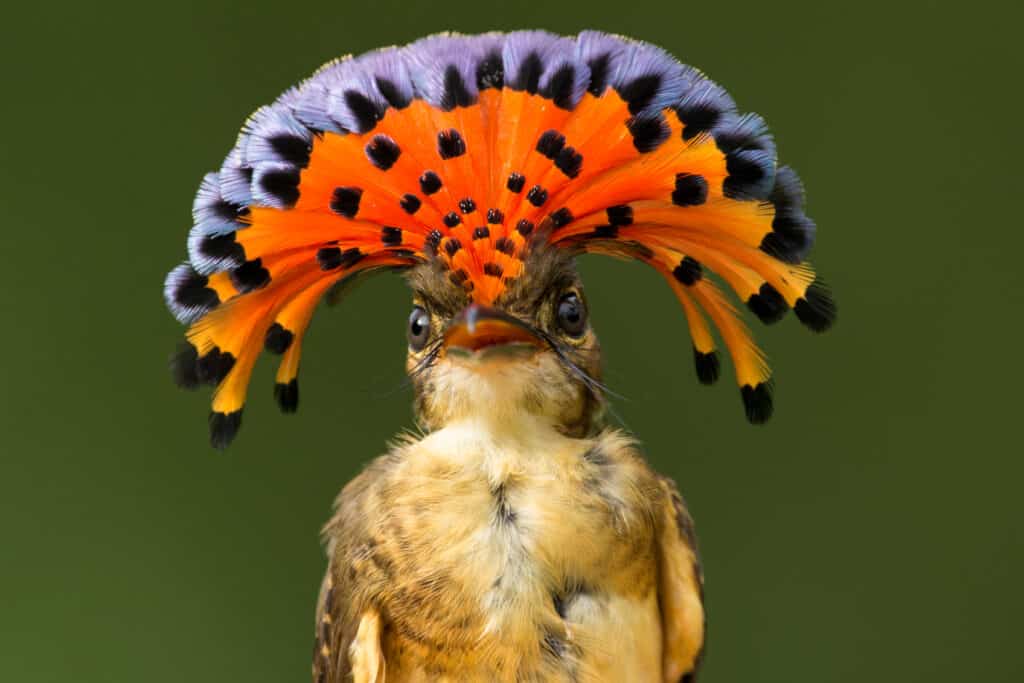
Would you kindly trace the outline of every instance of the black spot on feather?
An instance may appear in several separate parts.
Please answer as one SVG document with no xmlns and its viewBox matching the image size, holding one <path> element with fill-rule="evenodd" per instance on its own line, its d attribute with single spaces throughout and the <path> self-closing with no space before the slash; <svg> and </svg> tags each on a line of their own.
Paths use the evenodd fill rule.
<svg viewBox="0 0 1024 683">
<path fill-rule="evenodd" d="M 516 228 L 520 235 L 524 237 L 528 237 L 533 231 L 535 226 L 532 222 L 526 219 L 521 219 L 517 224 Z"/>
<path fill-rule="evenodd" d="M 357 124 L 356 132 L 365 133 L 373 129 L 379 120 L 383 118 L 383 111 L 371 100 L 362 93 L 355 90 L 347 90 L 344 94 L 345 103 L 355 119 Z"/>
<path fill-rule="evenodd" d="M 575 68 L 570 64 L 565 64 L 556 71 L 550 78 L 541 95 L 552 100 L 556 107 L 566 110 L 571 110 L 573 106 L 572 96 L 575 77 Z"/>
<path fill-rule="evenodd" d="M 415 214 L 421 206 L 421 201 L 415 194 L 407 193 L 401 197 L 400 204 L 401 208 L 407 213 L 411 215 Z"/>
<path fill-rule="evenodd" d="M 452 129 L 447 129 L 438 133 L 437 138 L 437 145 L 439 156 L 445 160 L 461 156 L 466 153 L 466 144 L 458 130 Z"/>
<path fill-rule="evenodd" d="M 628 104 L 630 114 L 636 115 L 650 104 L 661 86 L 662 78 L 661 74 L 651 74 L 649 75 L 641 76 L 618 88 L 618 93 Z"/>
<path fill-rule="evenodd" d="M 706 202 L 708 189 L 707 183 L 704 177 L 700 175 L 685 173 L 680 173 L 676 175 L 675 188 L 672 194 L 672 200 L 675 205 L 684 207 L 701 205 Z"/>
<path fill-rule="evenodd" d="M 233 354 L 226 351 L 222 352 L 219 347 L 213 346 L 208 352 L 200 357 L 196 365 L 197 378 L 200 383 L 214 386 L 219 385 L 232 369 L 236 360 Z"/>
<path fill-rule="evenodd" d="M 616 226 L 630 226 L 633 222 L 633 208 L 628 205 L 617 205 L 606 208 L 606 214 L 609 224 Z"/>
<path fill-rule="evenodd" d="M 752 125 L 752 120 L 748 117 L 742 117 L 726 123 L 714 131 L 714 141 L 719 150 L 726 154 L 741 150 L 759 150 L 764 151 L 769 149 L 770 137 L 756 125 Z"/>
<path fill-rule="evenodd" d="M 565 175 L 569 178 L 575 178 L 578 176 L 582 166 L 583 158 L 572 146 L 567 146 L 560 150 L 554 161 L 554 165 Z"/>
<path fill-rule="evenodd" d="M 229 271 L 229 277 L 236 290 L 240 293 L 245 293 L 265 287 L 270 281 L 270 273 L 262 264 L 261 257 L 245 262 L 240 266 Z"/>
<path fill-rule="evenodd" d="M 208 258 L 220 260 L 229 260 L 239 264 L 245 261 L 245 254 L 244 249 L 236 240 L 236 231 L 218 235 L 208 235 L 201 240 L 198 249 L 199 253 Z"/>
<path fill-rule="evenodd" d="M 426 170 L 420 177 L 419 182 L 421 190 L 425 195 L 431 195 L 440 190 L 442 186 L 442 182 L 439 176 L 434 172 L 430 170 Z"/>
<path fill-rule="evenodd" d="M 443 221 L 445 225 L 449 228 L 453 228 L 460 224 L 462 221 L 461 217 L 455 212 L 453 211 L 448 213 L 443 217 Z"/>
<path fill-rule="evenodd" d="M 278 156 L 283 160 L 294 165 L 299 168 L 306 168 L 309 162 L 311 146 L 307 140 L 297 135 L 280 134 L 268 138 L 267 142 Z"/>
<path fill-rule="evenodd" d="M 493 224 L 501 224 L 504 220 L 504 214 L 499 210 L 495 208 L 490 208 L 492 209 L 488 209 L 486 218 L 488 223 Z"/>
<path fill-rule="evenodd" d="M 450 111 L 457 107 L 468 107 L 474 103 L 474 98 L 465 85 L 462 75 L 456 66 L 449 64 L 444 73 L 444 90 L 440 101 L 441 109 L 445 111 Z"/>
<path fill-rule="evenodd" d="M 600 96 L 607 86 L 607 78 L 608 78 L 610 54 L 604 54 L 589 60 L 588 65 L 590 72 L 590 81 L 587 89 L 589 93 L 595 96 Z"/>
<path fill-rule="evenodd" d="M 727 198 L 742 200 L 763 198 L 761 189 L 767 178 L 766 160 L 763 153 L 752 150 L 737 150 L 726 155 L 726 168 L 728 175 L 723 182 L 723 193 Z"/>
<path fill-rule="evenodd" d="M 221 450 L 225 448 L 233 441 L 241 425 L 242 411 L 238 410 L 230 413 L 211 412 L 209 418 L 210 442 L 215 449 Z"/>
<path fill-rule="evenodd" d="M 451 237 L 446 241 L 445 246 L 445 250 L 449 257 L 453 257 L 462 247 L 461 243 L 459 239 L 454 237 Z"/>
<path fill-rule="evenodd" d="M 300 170 L 296 168 L 268 171 L 260 176 L 260 185 L 263 191 L 271 196 L 280 204 L 285 207 L 291 207 L 299 200 L 299 194 Z"/>
<path fill-rule="evenodd" d="M 760 246 L 762 250 L 787 263 L 799 263 L 806 255 L 813 243 L 816 228 L 813 220 L 806 216 L 803 210 L 803 188 L 798 176 L 790 167 L 782 166 L 777 169 L 773 188 L 767 200 L 775 207 L 771 233 L 765 235 Z"/>
<path fill-rule="evenodd" d="M 535 185 L 527 192 L 527 199 L 534 207 L 540 207 L 548 200 L 548 191 L 539 185 Z"/>
<path fill-rule="evenodd" d="M 497 263 L 493 262 L 489 262 L 484 264 L 484 273 L 489 276 L 496 277 L 501 277 L 503 273 L 503 269 L 501 265 Z"/>
<path fill-rule="evenodd" d="M 480 226 L 475 228 L 472 235 L 473 240 L 485 239 L 490 236 L 490 232 L 488 227 L 484 226 Z"/>
<path fill-rule="evenodd" d="M 401 154 L 401 150 L 399 146 L 393 139 L 385 135 L 379 134 L 374 136 L 365 148 L 365 152 L 368 158 L 374 166 L 384 171 L 389 170 L 397 161 Z"/>
<path fill-rule="evenodd" d="M 459 201 L 459 208 L 462 213 L 467 214 L 474 212 L 476 210 L 476 206 L 475 201 L 471 198 L 465 198 Z"/>
<path fill-rule="evenodd" d="M 280 355 L 287 351 L 294 339 L 294 333 L 275 321 L 268 329 L 265 335 L 264 343 L 264 347 L 268 352 Z"/>
<path fill-rule="evenodd" d="M 563 207 L 550 214 L 550 218 L 555 228 L 560 228 L 565 226 L 572 222 L 574 218 L 572 212 L 567 207 Z"/>
<path fill-rule="evenodd" d="M 299 392 L 297 378 L 293 378 L 288 383 L 276 383 L 274 389 L 274 396 L 281 412 L 288 414 L 295 413 L 298 406 Z"/>
<path fill-rule="evenodd" d="M 673 271 L 673 276 L 681 283 L 687 286 L 693 285 L 703 277 L 703 270 L 701 264 L 693 258 L 686 255 Z"/>
<path fill-rule="evenodd" d="M 338 187 L 334 189 L 330 203 L 331 210 L 340 215 L 349 218 L 354 218 L 358 211 L 363 191 L 360 187 Z"/>
<path fill-rule="evenodd" d="M 210 206 L 210 210 L 225 221 L 237 221 L 238 218 L 249 213 L 249 208 L 245 206 L 230 202 L 223 199 L 219 199 Z"/>
<path fill-rule="evenodd" d="M 682 140 L 687 141 L 691 140 L 701 134 L 706 133 L 717 125 L 721 116 L 721 111 L 713 105 L 707 102 L 694 102 L 689 104 L 685 103 L 675 109 L 678 118 L 683 125 Z"/>
<path fill-rule="evenodd" d="M 431 255 L 436 255 L 438 246 L 439 246 L 443 236 L 441 232 L 437 230 L 432 230 L 425 239 L 424 244 L 424 248 L 427 253 Z"/>
<path fill-rule="evenodd" d="M 504 85 L 504 68 L 502 56 L 499 52 L 491 52 L 481 60 L 476 69 L 476 79 L 478 91 L 482 91 L 489 88 L 496 88 L 501 89 Z"/>
<path fill-rule="evenodd" d="M 543 70 L 543 65 L 540 56 L 535 52 L 531 52 L 522 62 L 513 82 L 509 86 L 515 90 L 524 90 L 530 94 L 535 94 L 538 92 L 539 80 Z"/>
<path fill-rule="evenodd" d="M 655 150 L 668 139 L 671 134 L 671 129 L 661 112 L 639 116 L 634 116 L 626 121 L 627 128 L 633 139 L 633 143 L 636 150 L 641 153 L 648 153 Z"/>
<path fill-rule="evenodd" d="M 398 246 L 402 244 L 402 231 L 400 228 L 391 226 L 383 226 L 381 229 L 381 242 L 387 246 Z"/>
<path fill-rule="evenodd" d="M 509 176 L 506 185 L 507 189 L 517 194 L 523 190 L 525 183 L 525 177 L 521 174 L 513 172 Z"/>
<path fill-rule="evenodd" d="M 788 309 L 788 305 L 782 295 L 771 284 L 767 283 L 762 284 L 758 292 L 748 297 L 747 304 L 751 311 L 765 324 L 771 324 L 780 321 Z"/>
<path fill-rule="evenodd" d="M 343 251 L 337 247 L 326 247 L 320 249 L 317 253 L 317 260 L 322 271 L 327 271 L 342 268 L 349 268 L 359 262 L 366 255 L 357 248 L 350 248 Z"/>
<path fill-rule="evenodd" d="M 510 255 L 515 251 L 515 243 L 509 237 L 500 237 L 495 243 L 495 249 L 502 253 Z"/>
<path fill-rule="evenodd" d="M 392 107 L 399 110 L 403 109 L 410 104 L 410 98 L 403 94 L 393 82 L 379 76 L 374 80 L 381 95 L 388 103 Z"/>
<path fill-rule="evenodd" d="M 173 294 L 174 302 L 183 307 L 210 310 L 216 307 L 220 302 L 218 294 L 214 289 L 207 287 L 208 278 L 189 268 L 188 276 L 178 282 Z"/>
<path fill-rule="evenodd" d="M 565 136 L 554 130 L 548 130 L 541 134 L 535 147 L 536 151 L 540 153 L 548 159 L 554 159 L 557 154 L 561 151 L 565 144 Z"/>
</svg>

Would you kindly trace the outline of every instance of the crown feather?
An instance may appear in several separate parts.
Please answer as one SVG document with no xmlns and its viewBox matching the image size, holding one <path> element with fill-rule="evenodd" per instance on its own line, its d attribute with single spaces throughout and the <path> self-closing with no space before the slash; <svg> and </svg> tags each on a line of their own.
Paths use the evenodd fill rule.
<svg viewBox="0 0 1024 683">
<path fill-rule="evenodd" d="M 252 368 L 262 350 L 280 357 L 274 393 L 283 412 L 296 410 L 301 346 L 318 301 L 365 274 L 432 261 L 472 298 L 485 304 L 500 300 L 510 281 L 530 276 L 528 255 L 535 244 L 641 259 L 661 273 L 679 300 L 690 328 L 697 379 L 708 385 L 718 378 L 720 366 L 714 329 L 731 357 L 748 420 L 762 423 L 772 411 L 771 377 L 763 357 L 736 309 L 712 278 L 727 286 L 763 323 L 777 322 L 790 308 L 807 328 L 823 332 L 835 320 L 835 307 L 827 288 L 804 261 L 814 242 L 815 224 L 804 214 L 802 185 L 793 170 L 778 165 L 775 143 L 759 115 L 739 113 L 727 91 L 654 45 L 589 30 L 569 38 L 538 31 L 472 36 L 445 34 L 332 62 L 251 116 L 220 170 L 204 177 L 193 207 L 194 224 L 187 241 L 189 260 L 167 275 L 164 294 L 173 315 L 190 326 L 187 345 L 171 364 L 181 385 L 215 384 L 210 438 L 224 447 L 237 432 Z"/>
</svg>

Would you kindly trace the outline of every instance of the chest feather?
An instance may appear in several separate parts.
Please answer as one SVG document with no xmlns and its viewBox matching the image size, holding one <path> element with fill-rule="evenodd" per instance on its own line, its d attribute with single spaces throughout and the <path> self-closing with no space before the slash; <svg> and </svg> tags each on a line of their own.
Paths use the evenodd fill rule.
<svg viewBox="0 0 1024 683">
<path fill-rule="evenodd" d="M 513 432 L 467 421 L 447 427 L 408 447 L 377 489 L 375 552 L 389 569 L 378 596 L 387 621 L 392 625 L 389 641 L 395 663 L 407 661 L 418 670 L 438 676 L 452 659 L 462 673 L 476 665 L 483 676 L 502 678 L 502 672 L 536 671 L 536 680 L 579 679 L 588 667 L 605 672 L 621 649 L 622 627 L 629 622 L 636 634 L 657 630 L 656 568 L 652 506 L 657 490 L 648 470 L 627 441 L 612 433 L 593 439 L 569 439 L 539 423 L 518 425 Z M 660 638 L 635 647 L 637 658 L 660 662 Z"/>
</svg>

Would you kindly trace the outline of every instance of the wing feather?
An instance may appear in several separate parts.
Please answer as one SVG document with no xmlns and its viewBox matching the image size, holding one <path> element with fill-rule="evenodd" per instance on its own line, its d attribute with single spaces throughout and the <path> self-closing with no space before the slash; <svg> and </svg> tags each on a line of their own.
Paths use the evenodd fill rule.
<svg viewBox="0 0 1024 683">
<path fill-rule="evenodd" d="M 704 647 L 706 622 L 703 601 L 703 578 L 693 521 L 674 482 L 666 477 L 660 477 L 665 497 L 661 512 L 661 528 L 659 542 L 659 602 L 662 618 L 663 656 L 663 680 L 667 683 L 692 683 L 696 680 Z"/>
</svg>

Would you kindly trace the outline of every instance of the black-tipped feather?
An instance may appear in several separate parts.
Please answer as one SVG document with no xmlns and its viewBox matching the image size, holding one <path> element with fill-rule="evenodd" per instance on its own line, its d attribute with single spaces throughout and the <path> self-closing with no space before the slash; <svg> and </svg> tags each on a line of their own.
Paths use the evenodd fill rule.
<svg viewBox="0 0 1024 683">
<path fill-rule="evenodd" d="M 837 314 L 837 308 L 829 289 L 819 277 L 810 284 L 803 298 L 798 299 L 794 307 L 794 311 L 799 320 L 808 328 L 819 333 L 827 330 L 834 324 Z"/>
<path fill-rule="evenodd" d="M 211 412 L 209 417 L 210 443 L 215 449 L 222 450 L 228 446 L 236 436 L 241 424 L 242 415 L 242 411 L 238 410 L 230 413 Z"/>
<path fill-rule="evenodd" d="M 770 382 L 761 382 L 755 386 L 747 385 L 741 386 L 741 395 L 748 421 L 753 424 L 763 424 L 770 418 L 773 412 L 773 405 L 772 386 Z"/>
<path fill-rule="evenodd" d="M 198 371 L 198 363 L 199 359 L 196 347 L 190 343 L 183 342 L 176 353 L 171 358 L 169 364 L 173 380 L 177 386 L 189 390 L 196 390 L 201 384 Z"/>
<path fill-rule="evenodd" d="M 299 391 L 297 378 L 294 378 L 287 383 L 276 383 L 274 389 L 274 397 L 282 413 L 289 414 L 294 414 L 297 410 L 299 399 Z"/>
<path fill-rule="evenodd" d="M 788 305 L 782 295 L 770 283 L 763 283 L 758 293 L 751 295 L 747 302 L 749 308 L 764 324 L 772 324 L 782 319 L 788 309 Z"/>
<path fill-rule="evenodd" d="M 706 385 L 712 385 L 717 381 L 720 375 L 720 361 L 717 352 L 713 351 L 704 353 L 694 348 L 694 357 L 697 376 L 700 383 Z"/>
</svg>

